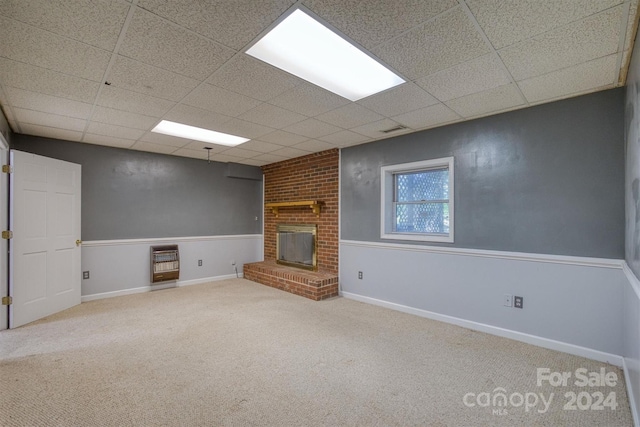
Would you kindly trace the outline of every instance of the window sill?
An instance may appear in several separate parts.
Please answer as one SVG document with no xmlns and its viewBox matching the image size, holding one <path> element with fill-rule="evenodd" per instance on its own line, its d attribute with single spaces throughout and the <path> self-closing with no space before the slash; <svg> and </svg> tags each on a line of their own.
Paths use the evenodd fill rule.
<svg viewBox="0 0 640 427">
<path fill-rule="evenodd" d="M 454 243 L 453 235 L 434 235 L 424 234 L 402 233 L 385 233 L 381 235 L 381 239 L 403 240 L 412 241 L 434 242 L 447 243 Z"/>
</svg>

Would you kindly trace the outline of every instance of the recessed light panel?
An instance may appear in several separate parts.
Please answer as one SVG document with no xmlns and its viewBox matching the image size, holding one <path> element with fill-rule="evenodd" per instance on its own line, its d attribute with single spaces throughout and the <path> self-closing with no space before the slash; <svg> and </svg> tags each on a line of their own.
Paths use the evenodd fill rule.
<svg viewBox="0 0 640 427">
<path fill-rule="evenodd" d="M 151 131 L 158 133 L 174 136 L 187 139 L 228 146 L 235 146 L 243 143 L 249 141 L 249 139 L 201 128 L 170 121 L 163 120 Z"/>
<path fill-rule="evenodd" d="M 350 100 L 355 101 L 406 82 L 380 63 L 299 9 L 292 13 L 249 49 L 245 52 L 252 56 Z"/>
</svg>

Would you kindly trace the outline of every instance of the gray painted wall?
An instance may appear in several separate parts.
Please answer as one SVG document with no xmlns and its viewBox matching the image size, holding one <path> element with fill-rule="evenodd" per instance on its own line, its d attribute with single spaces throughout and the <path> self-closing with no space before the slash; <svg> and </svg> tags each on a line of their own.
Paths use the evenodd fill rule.
<svg viewBox="0 0 640 427">
<path fill-rule="evenodd" d="M 14 134 L 11 148 L 76 163 L 82 164 L 82 240 L 97 240 L 255 234 L 261 234 L 262 208 L 261 203 L 262 181 L 226 177 L 227 164 L 158 154 Z"/>
<path fill-rule="evenodd" d="M 0 132 L 4 137 L 6 141 L 7 141 L 10 145 L 11 141 L 12 132 L 3 111 L 0 108 Z"/>
<path fill-rule="evenodd" d="M 440 245 L 466 248 L 621 259 L 624 255 L 624 169 L 623 88 L 583 96 L 344 149 L 342 153 L 341 221 L 342 239 L 364 241 L 380 241 L 380 166 L 451 156 L 455 156 L 455 243 Z"/>
</svg>

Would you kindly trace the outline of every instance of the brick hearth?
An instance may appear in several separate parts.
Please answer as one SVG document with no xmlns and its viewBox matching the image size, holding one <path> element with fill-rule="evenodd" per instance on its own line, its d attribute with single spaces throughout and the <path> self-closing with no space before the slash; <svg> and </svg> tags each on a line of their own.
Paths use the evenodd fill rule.
<svg viewBox="0 0 640 427">
<path fill-rule="evenodd" d="M 244 278 L 317 301 L 336 296 L 338 295 L 338 275 L 333 273 L 308 271 L 297 268 L 280 265 L 273 261 L 262 262 L 245 264 L 243 270 Z"/>
</svg>

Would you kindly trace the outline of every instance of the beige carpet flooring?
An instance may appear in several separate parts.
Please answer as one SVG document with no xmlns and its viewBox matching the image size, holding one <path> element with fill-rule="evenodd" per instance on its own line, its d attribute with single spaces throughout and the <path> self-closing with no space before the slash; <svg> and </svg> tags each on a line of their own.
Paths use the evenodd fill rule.
<svg viewBox="0 0 640 427">
<path fill-rule="evenodd" d="M 317 302 L 241 279 L 224 281 L 89 302 L 18 329 L 0 332 L 0 426 L 15 426 L 447 426 L 632 426 L 622 370 L 605 364 L 342 298 Z M 574 386 L 576 369 L 616 373 L 617 386 Z M 550 372 L 572 372 L 567 387 L 536 384 L 536 368 L 549 368 Z M 617 408 L 594 409 L 599 394 L 615 393 Z M 534 407 L 525 408 L 521 398 L 534 402 L 533 394 L 555 395 L 546 412 L 541 401 Z M 583 393 L 575 410 L 564 410 L 570 392 Z M 508 397 L 507 406 L 499 406 L 501 391 Z"/>
</svg>

